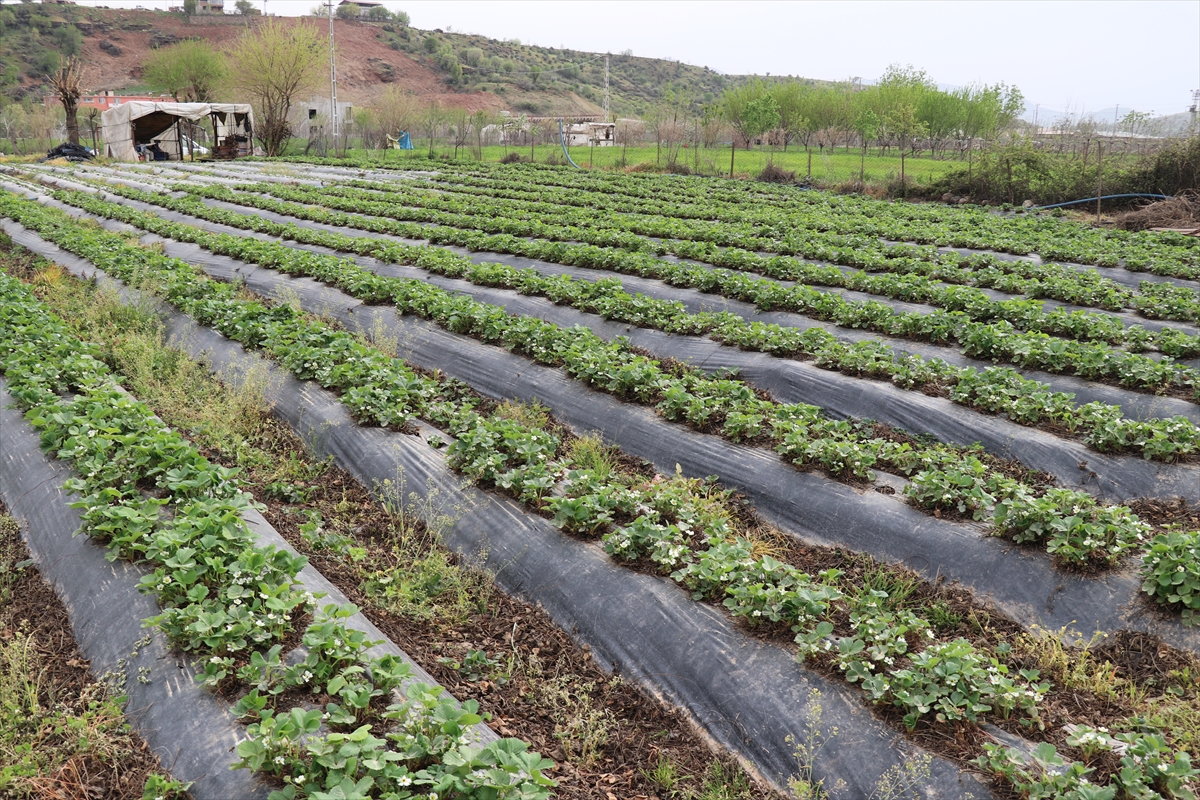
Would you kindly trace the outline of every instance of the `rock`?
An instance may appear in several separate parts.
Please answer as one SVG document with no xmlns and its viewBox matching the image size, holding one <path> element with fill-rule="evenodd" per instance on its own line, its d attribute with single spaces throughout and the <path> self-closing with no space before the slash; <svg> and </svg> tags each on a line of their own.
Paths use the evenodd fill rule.
<svg viewBox="0 0 1200 800">
<path fill-rule="evenodd" d="M 174 34 L 161 32 L 156 32 L 151 38 L 149 44 L 152 49 L 156 49 L 174 44 L 180 42 L 181 38 Z"/>
<path fill-rule="evenodd" d="M 1027 209 L 1032 208 L 1034 204 L 1032 200 L 1027 199 L 1023 202 L 1022 206 Z"/>
<path fill-rule="evenodd" d="M 114 57 L 122 55 L 122 49 L 109 40 L 105 39 L 99 43 L 99 48 L 103 51 Z"/>
<path fill-rule="evenodd" d="M 393 65 L 382 59 L 372 57 L 367 60 L 371 66 L 376 76 L 381 82 L 390 83 L 395 80 L 395 71 Z"/>
</svg>

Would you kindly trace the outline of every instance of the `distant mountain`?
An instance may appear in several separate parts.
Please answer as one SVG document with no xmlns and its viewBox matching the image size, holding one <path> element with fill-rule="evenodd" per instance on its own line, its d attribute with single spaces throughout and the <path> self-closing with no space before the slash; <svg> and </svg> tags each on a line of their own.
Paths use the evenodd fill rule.
<svg viewBox="0 0 1200 800">
<path fill-rule="evenodd" d="M 1128 133 L 1127 126 L 1122 123 L 1129 113 L 1135 110 L 1131 107 L 1115 106 L 1091 110 L 1085 109 L 1062 109 L 1043 104 L 1028 102 L 1022 119 L 1031 123 L 1036 122 L 1043 127 L 1052 126 L 1065 118 L 1069 118 L 1073 124 L 1085 120 L 1092 120 L 1099 131 L 1107 133 L 1112 131 L 1115 117 L 1117 133 Z M 1187 111 L 1170 115 L 1152 117 L 1139 127 L 1138 132 L 1154 136 L 1178 136 L 1187 132 L 1191 123 L 1191 116 Z"/>
</svg>

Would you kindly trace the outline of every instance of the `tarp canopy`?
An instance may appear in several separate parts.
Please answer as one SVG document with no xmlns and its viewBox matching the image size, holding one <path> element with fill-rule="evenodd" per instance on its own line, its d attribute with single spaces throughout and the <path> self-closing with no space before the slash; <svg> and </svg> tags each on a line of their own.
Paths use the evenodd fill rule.
<svg viewBox="0 0 1200 800">
<path fill-rule="evenodd" d="M 135 101 L 118 105 L 103 112 L 101 118 L 106 156 L 121 161 L 138 161 L 136 146 L 147 145 L 156 140 L 161 141 L 167 153 L 177 153 L 178 149 L 169 145 L 178 141 L 174 127 L 179 121 L 201 122 L 212 125 L 217 143 L 229 135 L 253 136 L 252 107 L 248 104 L 206 103 L 183 103 Z"/>
</svg>

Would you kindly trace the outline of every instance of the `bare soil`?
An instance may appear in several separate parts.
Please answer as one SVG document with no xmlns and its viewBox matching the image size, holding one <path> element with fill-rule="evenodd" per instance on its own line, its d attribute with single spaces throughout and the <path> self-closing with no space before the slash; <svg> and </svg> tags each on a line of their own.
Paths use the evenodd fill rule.
<svg viewBox="0 0 1200 800">
<path fill-rule="evenodd" d="M 88 27 L 81 51 L 91 91 L 122 90 L 127 86 L 140 82 L 142 65 L 153 50 L 152 40 L 202 38 L 216 49 L 225 49 L 250 26 L 261 23 L 262 17 L 215 17 L 207 24 L 202 17 L 187 18 L 183 15 L 109 9 L 103 19 Z M 498 96 L 484 92 L 462 93 L 454 91 L 440 75 L 416 62 L 404 53 L 393 50 L 377 37 L 379 26 L 375 24 L 335 20 L 339 99 L 353 103 L 367 102 L 391 82 L 413 93 L 424 104 L 436 101 L 444 107 L 494 111 L 507 106 Z M 278 17 L 273 19 L 286 25 L 329 23 L 311 18 Z M 100 46 L 106 40 L 121 50 L 118 56 Z M 390 80 L 385 80 L 381 63 L 391 67 Z"/>
<path fill-rule="evenodd" d="M 390 516 L 351 475 L 331 464 L 320 477 L 302 485 L 311 492 L 306 503 L 293 506 L 265 493 L 262 482 L 246 476 L 256 499 L 268 506 L 264 516 L 294 547 L 362 609 L 375 625 L 460 700 L 476 699 L 481 711 L 491 715 L 490 726 L 503 736 L 519 737 L 558 765 L 550 774 L 559 784 L 556 797 L 586 800 L 612 797 L 647 800 L 669 796 L 648 775 L 664 757 L 674 764 L 679 775 L 703 778 L 715 760 L 736 771 L 728 756 L 717 755 L 704 737 L 684 715 L 597 666 L 587 645 L 578 646 L 542 609 L 496 591 L 487 598 L 487 610 L 463 620 L 427 619 L 391 614 L 360 589 L 361 574 L 339 554 L 312 550 L 299 531 L 308 511 L 319 511 L 328 524 L 337 520 L 353 529 L 357 543 L 368 546 L 365 562 L 376 568 L 402 569 L 390 548 Z M 551 678 L 561 682 L 570 696 L 591 695 L 593 708 L 610 713 L 607 741 L 598 758 L 587 764 L 569 757 L 564 748 L 563 717 L 547 706 L 544 681 Z M 481 650 L 502 663 L 511 655 L 522 668 L 513 671 L 510 680 L 468 680 L 451 662 L 460 662 L 471 650 Z M 267 425 L 270 434 L 259 444 L 284 457 L 304 458 L 304 447 L 283 424 L 271 420 Z M 737 798 L 764 800 L 778 796 L 764 787 L 754 786 Z M 220 453 L 208 452 L 209 457 L 220 461 Z"/>
<path fill-rule="evenodd" d="M 104 695 L 73 637 L 66 609 L 34 564 L 23 565 L 30 554 L 5 506 L 0 502 L 0 562 L 6 572 L 0 605 L 0 637 L 7 645 L 16 637 L 28 637 L 34 652 L 29 662 L 38 666 L 41 675 L 25 677 L 40 680 L 39 704 L 43 710 L 53 710 L 58 720 L 67 715 L 82 721 L 84 727 L 96 725 L 87 719 L 91 704 Z M 4 797 L 83 798 L 90 800 L 123 800 L 141 798 L 144 784 L 151 773 L 164 773 L 158 758 L 139 735 L 132 731 L 97 732 L 87 747 L 76 747 L 75 738 L 80 732 L 49 724 L 45 715 L 40 719 L 29 719 L 27 728 L 15 732 L 58 766 L 52 773 L 17 779 Z"/>
</svg>

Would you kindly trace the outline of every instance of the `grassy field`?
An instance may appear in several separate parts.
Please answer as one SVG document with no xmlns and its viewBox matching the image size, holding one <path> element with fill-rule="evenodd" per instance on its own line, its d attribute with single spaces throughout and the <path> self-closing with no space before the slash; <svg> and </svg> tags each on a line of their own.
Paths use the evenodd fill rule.
<svg viewBox="0 0 1200 800">
<path fill-rule="evenodd" d="M 660 153 L 653 144 L 626 147 L 569 147 L 570 157 L 582 168 L 620 168 L 640 165 L 665 166 L 668 160 L 665 147 Z M 808 175 L 808 157 L 802 148 L 791 147 L 785 152 L 759 148 L 749 151 L 739 149 L 735 154 L 734 173 L 744 175 L 758 175 L 770 160 L 777 166 L 802 178 Z M 812 156 L 812 178 L 822 184 L 836 184 L 859 179 L 861 151 L 839 148 L 834 152 L 822 153 L 814 149 Z M 703 174 L 728 174 L 730 165 L 729 147 L 678 150 L 677 163 Z M 920 157 L 906 159 L 906 173 L 910 183 L 926 183 L 959 166 L 963 162 Z M 899 178 L 901 166 L 899 155 L 880 156 L 873 148 L 865 159 L 864 180 L 869 183 L 885 183 Z M 500 161 L 505 155 L 515 152 L 525 160 L 530 158 L 530 147 L 505 147 L 496 145 L 482 147 L 483 161 Z M 540 163 L 563 163 L 561 145 L 542 144 L 534 148 L 535 160 Z M 385 159 L 398 161 L 408 157 L 426 157 L 429 151 L 426 143 L 418 141 L 415 151 L 387 152 Z M 288 155 L 303 153 L 304 140 L 294 140 L 288 148 Z M 457 158 L 464 161 L 475 160 L 474 150 L 459 148 Z M 439 146 L 434 152 L 450 159 L 454 157 L 453 147 Z"/>
<path fill-rule="evenodd" d="M 667 158 L 665 147 L 660 153 L 653 144 L 629 148 L 613 147 L 586 148 L 576 147 L 568 149 L 572 159 L 581 166 L 610 167 L 644 164 L 666 165 Z M 739 149 L 734 156 L 734 173 L 758 174 L 770 162 L 801 177 L 808 176 L 808 156 L 803 149 L 792 147 L 786 152 L 760 148 L 748 151 Z M 812 178 L 833 184 L 859 178 L 861 153 L 857 150 L 820 152 L 814 148 L 812 155 Z M 729 147 L 678 150 L 678 162 L 702 173 L 728 173 L 730 164 Z M 911 180 L 928 181 L 957 166 L 958 162 L 918 158 L 906 160 L 906 173 Z M 866 181 L 881 181 L 900 174 L 900 160 L 898 156 L 879 156 L 876 151 L 865 158 L 864 177 Z M 561 158 L 561 147 L 548 145 L 537 147 L 539 161 L 553 153 Z M 504 154 L 503 147 L 488 147 L 484 149 L 484 160 L 499 160 Z"/>
</svg>

